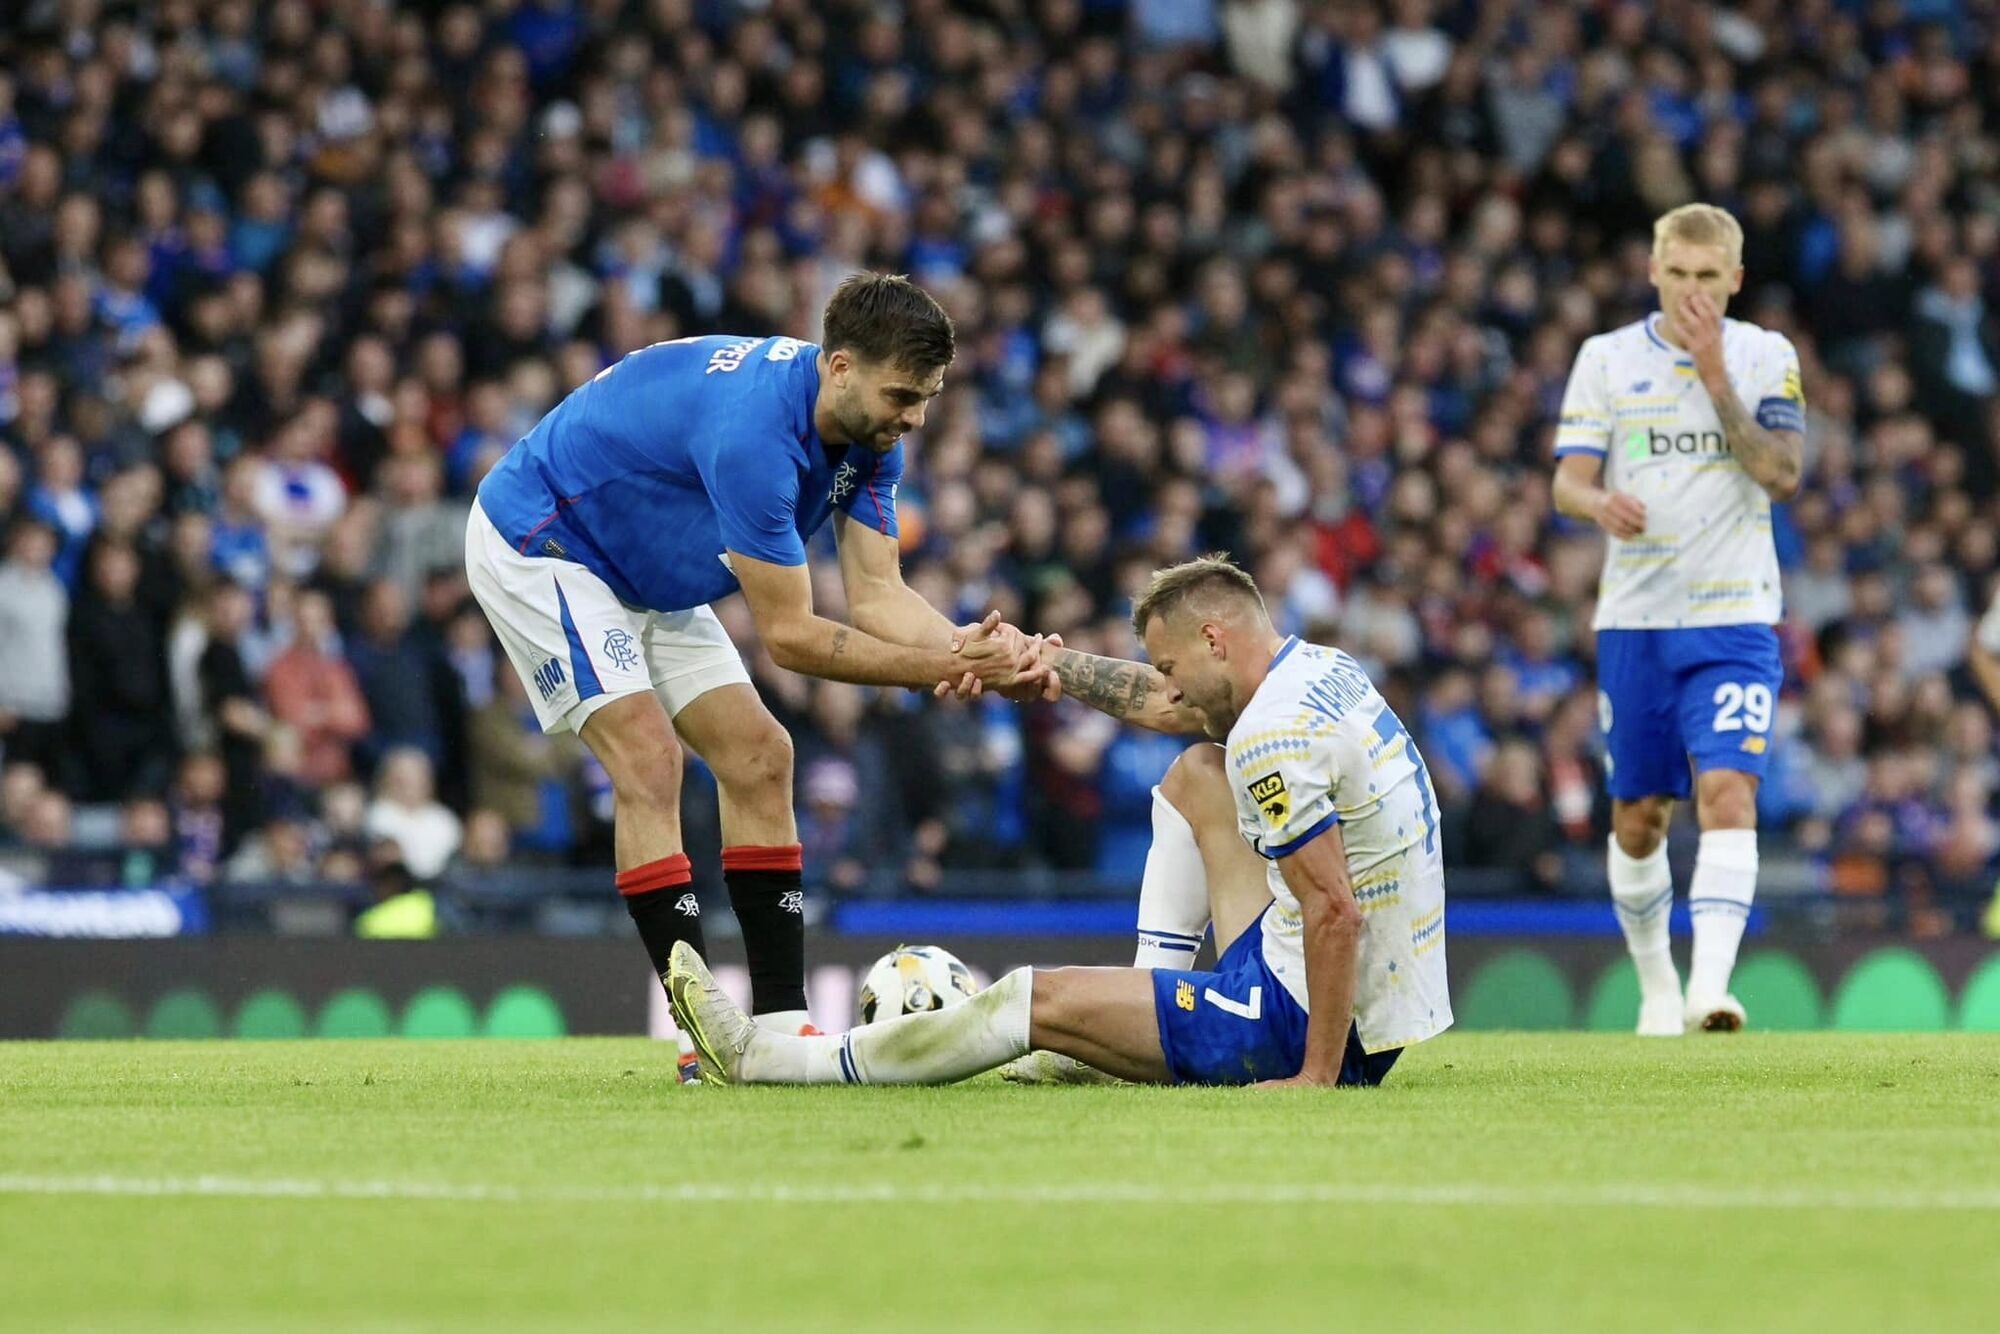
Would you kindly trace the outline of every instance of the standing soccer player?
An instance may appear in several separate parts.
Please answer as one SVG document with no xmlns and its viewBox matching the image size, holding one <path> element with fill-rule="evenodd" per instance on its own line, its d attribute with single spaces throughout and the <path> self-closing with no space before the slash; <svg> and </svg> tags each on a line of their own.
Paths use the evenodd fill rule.
<svg viewBox="0 0 2000 1334">
<path fill-rule="evenodd" d="M 1770 731 L 1783 674 L 1776 632 L 1782 601 L 1769 504 L 1796 494 L 1802 472 L 1804 409 L 1797 353 L 1782 335 L 1723 316 L 1743 282 L 1741 226 L 1721 208 L 1690 203 L 1656 222 L 1651 267 L 1661 312 L 1583 343 L 1566 390 L 1556 440 L 1555 504 L 1562 513 L 1598 523 L 1609 539 L 1596 616 L 1599 698 L 1614 829 L 1607 852 L 1611 894 L 1641 985 L 1640 1035 L 1741 1029 L 1746 1013 L 1728 987 L 1758 875 L 1755 794 L 1769 762 Z M 1692 790 L 1702 834 L 1689 895 L 1695 937 L 1685 999 L 1669 949 L 1668 925 L 1673 895 L 1665 841 L 1672 808 Z"/>
<path fill-rule="evenodd" d="M 676 941 L 703 941 L 680 828 L 681 740 L 707 762 L 720 786 L 724 880 L 741 927 L 759 1021 L 794 1031 L 805 1025 L 801 852 L 792 809 L 792 742 L 759 699 L 736 649 L 708 604 L 741 589 L 772 659 L 790 670 L 849 683 L 929 687 L 941 681 L 1027 689 L 1043 675 L 1032 643 L 991 615 L 983 625 L 957 628 L 901 581 L 895 496 L 904 465 L 901 435 L 919 428 L 955 353 L 952 323 L 930 296 L 901 276 L 856 275 L 841 284 L 825 310 L 823 346 L 788 338 L 694 337 L 632 352 L 568 396 L 501 460 L 480 487 L 466 532 L 469 584 L 531 696 L 544 731 L 575 730 L 603 764 L 614 786 L 617 887 L 661 976 Z M 832 516 L 851 627 L 815 613 L 804 542 Z"/>
</svg>

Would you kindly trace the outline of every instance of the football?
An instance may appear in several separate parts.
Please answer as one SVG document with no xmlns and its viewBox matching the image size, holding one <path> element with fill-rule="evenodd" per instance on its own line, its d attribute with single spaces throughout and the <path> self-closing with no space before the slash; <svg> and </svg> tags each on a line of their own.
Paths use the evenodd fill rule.
<svg viewBox="0 0 2000 1334">
<path fill-rule="evenodd" d="M 961 1003 L 978 989 L 969 968 L 950 952 L 935 946 L 900 946 L 877 960 L 868 971 L 859 992 L 859 1015 L 861 1024 L 870 1024 L 912 1013 L 942 1009 Z"/>
</svg>

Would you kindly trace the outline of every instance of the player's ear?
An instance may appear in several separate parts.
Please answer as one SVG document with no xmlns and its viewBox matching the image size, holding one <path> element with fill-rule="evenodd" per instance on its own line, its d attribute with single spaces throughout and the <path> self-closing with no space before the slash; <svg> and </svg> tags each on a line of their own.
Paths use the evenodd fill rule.
<svg viewBox="0 0 2000 1334">
<path fill-rule="evenodd" d="M 828 377 L 837 384 L 844 384 L 847 375 L 853 364 L 852 355 L 845 349 L 836 349 L 827 354 Z"/>
<path fill-rule="evenodd" d="M 1731 295 L 1740 293 L 1744 282 L 1745 270 L 1740 263 L 1734 270 L 1729 291 Z"/>
</svg>

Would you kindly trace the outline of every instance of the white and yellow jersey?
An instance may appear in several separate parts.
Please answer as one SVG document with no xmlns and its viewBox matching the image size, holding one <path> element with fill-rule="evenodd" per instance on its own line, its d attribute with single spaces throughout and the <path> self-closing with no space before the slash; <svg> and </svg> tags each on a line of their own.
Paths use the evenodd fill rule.
<svg viewBox="0 0 2000 1334">
<path fill-rule="evenodd" d="M 1662 628 L 1775 623 L 1782 618 L 1781 592 L 1768 496 L 1732 457 L 1715 410 L 1688 354 L 1664 340 L 1657 312 L 1645 320 L 1586 340 L 1579 351 L 1565 393 L 1555 445 L 1556 457 L 1587 452 L 1605 459 L 1604 486 L 1632 494 L 1647 506 L 1646 531 L 1632 540 L 1610 537 L 1594 625 L 1598 628 Z M 1804 405 L 1797 354 L 1785 336 L 1741 321 L 1724 319 L 1724 365 L 1739 398 L 1766 429 L 1803 430 Z"/>
<path fill-rule="evenodd" d="M 1435 1035 L 1452 1023 L 1444 951 L 1444 885 L 1438 808 L 1426 768 L 1409 735 L 1358 663 L 1343 652 L 1290 638 L 1224 743 L 1241 834 L 1269 862 L 1268 881 L 1275 903 L 1263 916 L 1264 960 L 1302 1007 L 1308 1006 L 1300 909 L 1280 870 L 1281 860 L 1337 824 L 1344 844 L 1348 870 L 1363 918 L 1355 998 L 1355 1020 L 1364 1049 L 1371 1053 L 1409 1045 Z"/>
</svg>

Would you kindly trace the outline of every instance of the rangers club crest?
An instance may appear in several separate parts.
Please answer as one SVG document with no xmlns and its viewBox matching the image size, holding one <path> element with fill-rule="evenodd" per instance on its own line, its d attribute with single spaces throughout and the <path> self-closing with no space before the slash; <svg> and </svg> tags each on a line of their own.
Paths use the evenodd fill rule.
<svg viewBox="0 0 2000 1334">
<path fill-rule="evenodd" d="M 854 492 L 859 473 L 852 463 L 843 462 L 834 475 L 831 496 L 832 503 L 839 504 L 849 499 Z"/>
<path fill-rule="evenodd" d="M 626 629 L 614 627 L 606 632 L 603 645 L 604 655 L 613 666 L 622 670 L 632 670 L 638 665 L 639 655 L 635 638 Z"/>
</svg>

